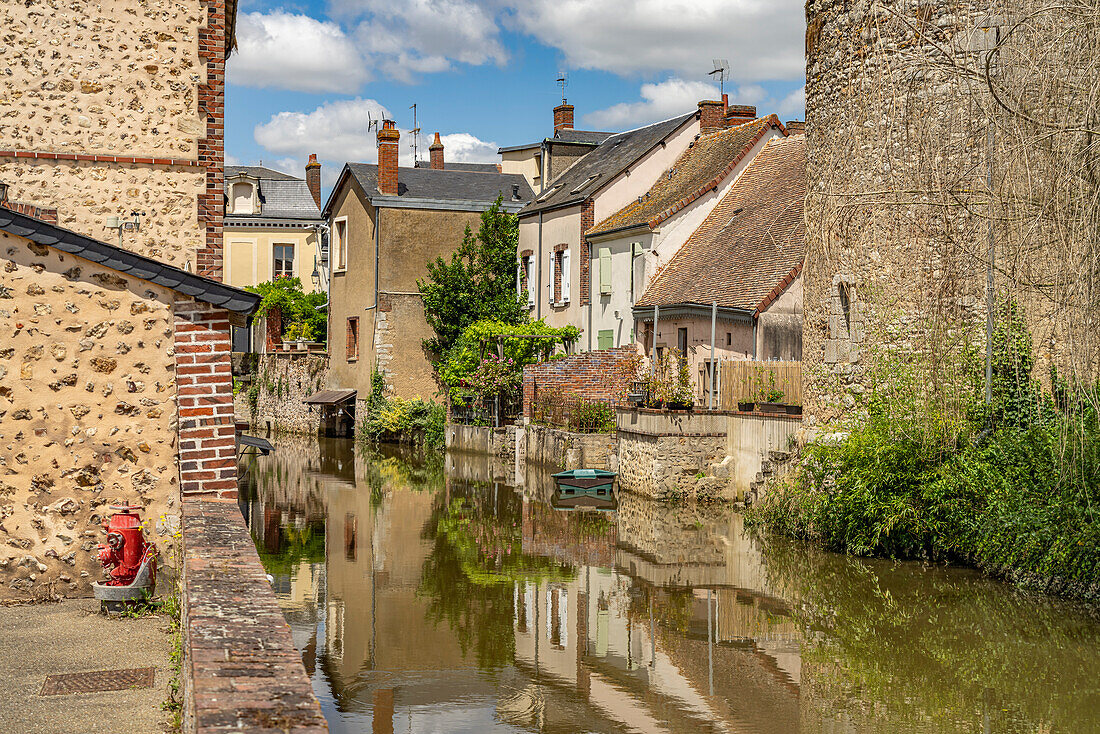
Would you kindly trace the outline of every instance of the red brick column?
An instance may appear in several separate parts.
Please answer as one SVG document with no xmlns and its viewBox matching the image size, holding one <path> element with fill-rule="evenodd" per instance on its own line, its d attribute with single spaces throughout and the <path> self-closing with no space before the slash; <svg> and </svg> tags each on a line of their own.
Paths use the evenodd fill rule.
<svg viewBox="0 0 1100 734">
<path fill-rule="evenodd" d="M 179 431 L 180 486 L 184 496 L 232 499 L 237 496 L 235 428 L 232 381 L 230 323 L 228 312 L 200 302 L 180 300 L 174 304 L 175 331 L 174 335 Z"/>
<path fill-rule="evenodd" d="M 594 202 L 590 197 L 582 205 L 580 229 L 580 235 L 581 251 L 577 254 L 581 258 L 580 273 L 580 305 L 588 305 L 590 301 L 590 260 L 590 244 L 586 237 L 585 233 L 594 226 Z"/>
<path fill-rule="evenodd" d="M 282 342 L 282 326 L 281 309 L 278 307 L 273 307 L 264 313 L 265 333 L 265 353 L 271 353 L 277 351 Z"/>
<path fill-rule="evenodd" d="M 198 196 L 198 218 L 200 225 L 205 227 L 205 241 L 197 254 L 197 274 L 221 281 L 223 276 L 223 235 L 224 199 L 223 185 L 224 169 L 224 78 L 226 55 L 226 17 L 225 0 L 202 0 L 201 5 L 207 14 L 207 24 L 198 31 L 199 56 L 206 69 L 206 83 L 198 86 L 198 113 L 205 118 L 206 136 L 198 140 L 198 162 L 205 170 L 205 191 Z"/>
</svg>

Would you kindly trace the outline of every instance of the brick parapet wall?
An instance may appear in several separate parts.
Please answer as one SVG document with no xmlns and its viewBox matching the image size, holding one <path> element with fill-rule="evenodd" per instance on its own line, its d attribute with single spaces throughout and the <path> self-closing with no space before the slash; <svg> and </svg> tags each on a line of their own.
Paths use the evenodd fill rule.
<svg viewBox="0 0 1100 734">
<path fill-rule="evenodd" d="M 53 224 L 58 224 L 58 210 L 55 208 L 45 208 L 36 206 L 28 203 L 7 201 L 2 201 L 0 206 L 36 219 Z"/>
<path fill-rule="evenodd" d="M 198 157 L 200 166 L 205 168 L 205 191 L 198 196 L 198 217 L 200 225 L 205 228 L 205 239 L 197 254 L 197 273 L 220 281 L 223 277 L 223 236 L 222 227 L 224 216 L 224 108 L 226 45 L 226 0 L 203 0 L 201 6 L 207 13 L 206 23 L 198 32 L 199 56 L 206 69 L 205 83 L 198 87 L 198 109 L 205 122 L 205 136 L 198 141 Z"/>
<path fill-rule="evenodd" d="M 176 301 L 174 306 L 176 371 L 178 394 L 180 484 L 183 495 L 235 498 L 237 493 L 235 426 L 232 386 L 231 344 L 229 314 L 225 310 L 192 300 Z"/>
<path fill-rule="evenodd" d="M 624 361 L 638 353 L 636 347 L 632 345 L 605 350 L 586 352 L 561 359 L 528 366 L 523 370 L 523 409 L 525 415 L 530 415 L 530 407 L 536 395 L 550 391 L 559 396 L 575 396 L 590 400 L 617 400 L 623 387 L 618 381 Z"/>
<path fill-rule="evenodd" d="M 183 671 L 184 711 L 183 732 L 190 734 L 212 734 L 234 731 L 318 734 L 329 731 L 299 654 L 236 503 L 232 501 L 185 497 L 183 504 Z"/>
</svg>

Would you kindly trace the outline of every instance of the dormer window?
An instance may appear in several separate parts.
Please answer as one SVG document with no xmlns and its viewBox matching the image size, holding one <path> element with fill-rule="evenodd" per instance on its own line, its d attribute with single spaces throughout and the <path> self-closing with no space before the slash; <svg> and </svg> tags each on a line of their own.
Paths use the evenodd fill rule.
<svg viewBox="0 0 1100 734">
<path fill-rule="evenodd" d="M 231 183 L 229 199 L 229 214 L 242 215 L 259 214 L 258 189 L 257 182 L 251 179 L 243 178 Z"/>
</svg>

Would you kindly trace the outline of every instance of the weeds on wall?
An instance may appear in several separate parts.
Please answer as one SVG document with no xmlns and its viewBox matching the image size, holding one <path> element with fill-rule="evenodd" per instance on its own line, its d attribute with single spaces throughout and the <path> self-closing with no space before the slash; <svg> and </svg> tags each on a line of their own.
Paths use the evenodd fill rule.
<svg viewBox="0 0 1100 734">
<path fill-rule="evenodd" d="M 1100 597 L 1100 384 L 1076 385 L 1052 373 L 1053 391 L 1036 379 L 1030 336 L 1014 303 L 1001 309 L 994 338 L 992 403 L 985 403 L 983 354 L 964 350 L 956 370 L 970 378 L 961 410 L 945 409 L 940 401 L 928 398 L 930 371 L 944 366 L 901 356 L 877 359 L 871 391 L 842 430 L 822 434 L 803 449 L 799 468 L 750 512 L 750 521 L 792 536 L 812 540 L 831 550 L 858 555 L 963 562 L 1021 582 L 1080 596 Z"/>
<path fill-rule="evenodd" d="M 397 396 L 387 396 L 384 376 L 376 370 L 371 374 L 371 391 L 366 404 L 366 410 L 357 433 L 361 439 L 370 442 L 392 442 L 416 445 L 433 450 L 441 450 L 445 444 L 444 429 L 446 421 L 446 410 L 443 405 L 418 398 L 407 400 Z"/>
</svg>

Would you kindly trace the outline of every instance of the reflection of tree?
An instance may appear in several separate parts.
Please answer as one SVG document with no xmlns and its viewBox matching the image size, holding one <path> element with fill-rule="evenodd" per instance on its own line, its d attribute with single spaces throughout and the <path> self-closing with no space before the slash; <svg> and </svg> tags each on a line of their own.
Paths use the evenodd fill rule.
<svg viewBox="0 0 1100 734">
<path fill-rule="evenodd" d="M 465 655 L 473 647 L 480 667 L 495 670 L 512 662 L 514 650 L 513 623 L 513 588 L 515 583 L 570 580 L 576 575 L 573 568 L 552 559 L 522 554 L 521 501 L 511 490 L 497 493 L 477 485 L 467 488 L 453 487 L 449 502 L 444 494 L 438 495 L 432 515 L 424 529 L 424 538 L 434 541 L 432 550 L 424 564 L 418 594 L 429 600 L 428 617 L 435 625 L 445 619 L 458 639 Z"/>
<path fill-rule="evenodd" d="M 273 576 L 288 575 L 292 578 L 298 567 L 303 563 L 322 564 L 325 560 L 325 532 L 323 522 L 311 522 L 299 527 L 284 524 L 278 529 L 279 539 L 277 546 L 278 550 L 274 552 L 267 551 L 258 537 L 254 539 L 259 556 L 265 570 Z"/>
<path fill-rule="evenodd" d="M 779 539 L 768 539 L 766 552 L 769 580 L 799 600 L 794 616 L 809 630 L 802 649 L 803 690 L 829 718 L 842 710 L 871 729 L 885 726 L 892 731 L 973 731 L 975 722 L 988 715 L 993 731 L 1095 731 L 1100 724 L 1100 688 L 1095 679 L 1100 666 L 1100 627 L 1079 607 L 1028 594 L 961 570 L 849 559 L 794 545 Z"/>
<path fill-rule="evenodd" d="M 434 490 L 443 484 L 443 460 L 437 452 L 427 452 L 406 446 L 368 444 L 361 441 L 357 446 L 358 453 L 365 465 L 365 479 L 371 493 L 371 505 L 376 508 L 380 506 L 384 495 L 384 488 L 388 486 L 406 488 L 418 491 L 427 490 Z"/>
</svg>

